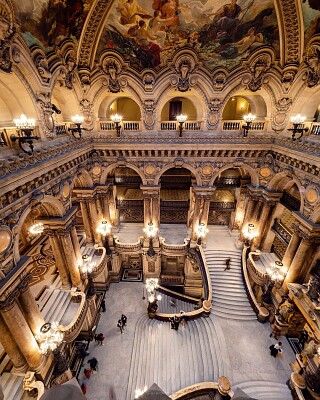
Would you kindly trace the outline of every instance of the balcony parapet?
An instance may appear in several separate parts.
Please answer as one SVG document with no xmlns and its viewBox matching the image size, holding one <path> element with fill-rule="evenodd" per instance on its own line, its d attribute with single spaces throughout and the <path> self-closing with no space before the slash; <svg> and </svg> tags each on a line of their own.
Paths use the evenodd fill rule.
<svg viewBox="0 0 320 400">
<path fill-rule="evenodd" d="M 140 252 L 142 248 L 142 245 L 143 237 L 140 237 L 136 243 L 122 243 L 119 241 L 119 237 L 115 236 L 114 237 L 114 247 L 115 251 L 120 252 L 118 253 L 125 252 Z"/>
</svg>

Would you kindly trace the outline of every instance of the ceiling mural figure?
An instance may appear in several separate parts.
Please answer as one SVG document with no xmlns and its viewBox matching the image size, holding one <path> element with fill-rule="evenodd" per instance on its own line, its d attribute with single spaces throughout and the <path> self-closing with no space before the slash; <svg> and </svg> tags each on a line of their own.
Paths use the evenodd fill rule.
<svg viewBox="0 0 320 400">
<path fill-rule="evenodd" d="M 218 66 L 224 66 L 229 69 L 238 65 L 242 58 L 247 58 L 253 50 L 263 45 L 273 46 L 278 56 L 279 52 L 279 37 L 273 0 L 267 0 L 262 3 L 255 0 L 223 0 L 219 2 L 211 0 L 156 0 L 152 2 L 148 0 L 119 0 L 114 2 L 113 6 L 107 19 L 105 28 L 101 37 L 97 53 L 97 58 L 106 49 L 116 49 L 123 55 L 126 60 L 131 60 L 131 65 L 139 70 L 146 68 L 154 68 L 158 69 L 166 65 L 168 59 L 172 58 L 173 53 L 183 47 L 187 46 L 196 50 L 204 64 L 211 70 Z"/>
<path fill-rule="evenodd" d="M 319 33 L 320 33 L 320 13 L 319 15 L 320 7 L 320 2 L 317 0 L 302 0 L 302 7 L 304 19 L 305 35 L 305 44 L 315 35 Z"/>
<path fill-rule="evenodd" d="M 38 45 L 46 51 L 51 50 L 53 46 L 59 44 L 66 38 L 79 39 L 86 18 L 94 0 L 40 0 L 36 1 L 28 0 L 21 1 L 17 0 L 13 0 L 17 18 L 21 24 L 21 33 L 29 46 Z"/>
</svg>

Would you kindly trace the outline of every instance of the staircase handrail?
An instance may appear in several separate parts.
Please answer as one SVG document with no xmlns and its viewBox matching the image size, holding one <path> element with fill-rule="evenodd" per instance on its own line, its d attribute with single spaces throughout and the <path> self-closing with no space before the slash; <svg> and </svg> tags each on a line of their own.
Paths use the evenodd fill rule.
<svg viewBox="0 0 320 400">
<path fill-rule="evenodd" d="M 86 314 L 88 308 L 88 304 L 86 299 L 86 295 L 83 291 L 78 291 L 74 288 L 69 291 L 72 297 L 81 297 L 81 301 L 75 316 L 71 322 L 67 326 L 59 325 L 59 330 L 64 333 L 64 341 L 68 343 L 72 342 L 76 338 L 80 331 L 82 327 Z"/>
<path fill-rule="evenodd" d="M 268 310 L 264 307 L 262 306 L 258 303 L 251 286 L 247 269 L 247 252 L 250 246 L 248 246 L 244 245 L 242 253 L 242 275 L 244 284 L 248 299 L 254 312 L 255 312 L 259 321 L 264 322 L 265 322 L 266 319 L 268 315 Z"/>
<path fill-rule="evenodd" d="M 120 252 L 123 251 L 140 251 L 142 247 L 141 241 L 141 237 L 139 237 L 137 242 L 133 243 L 121 243 L 118 236 L 114 236 L 114 244 L 115 250 Z"/>
<path fill-rule="evenodd" d="M 201 317 L 202 315 L 207 316 L 211 312 L 212 296 L 212 289 L 208 266 L 205 261 L 205 256 L 201 245 L 197 245 L 194 253 L 198 260 L 203 282 L 204 282 L 204 300 L 202 305 L 199 309 L 187 312 L 182 315 L 188 320 L 195 319 Z M 169 318 L 176 316 L 181 316 L 180 312 L 178 313 L 155 313 L 155 318 L 159 320 L 165 321 L 169 321 Z"/>
<path fill-rule="evenodd" d="M 93 267 L 92 274 L 93 278 L 94 278 L 100 275 L 103 271 L 105 267 L 107 260 L 106 252 L 106 248 L 104 246 L 100 246 L 97 244 L 95 244 L 94 247 L 97 250 L 102 250 L 102 254 L 100 258 L 99 263 Z"/>
<path fill-rule="evenodd" d="M 250 276 L 254 281 L 257 284 L 261 286 L 265 285 L 267 283 L 268 279 L 266 272 L 262 273 L 257 267 L 255 262 L 255 258 L 260 257 L 262 254 L 259 249 L 255 251 L 253 251 L 249 252 L 247 266 L 247 272 L 248 270 Z"/>
<path fill-rule="evenodd" d="M 206 391 L 213 390 L 218 390 L 219 388 L 219 383 L 215 382 L 201 382 L 186 387 L 170 395 L 171 400 L 179 400 L 188 399 L 191 393 L 194 394 L 199 393 L 197 394 L 202 394 Z M 227 393 L 230 398 L 234 397 L 234 393 L 231 388 Z"/>
<path fill-rule="evenodd" d="M 157 289 L 159 292 L 169 296 L 176 299 L 184 301 L 189 303 L 196 304 L 198 303 L 199 299 L 198 299 L 194 297 L 179 293 L 169 289 L 162 286 L 159 286 Z"/>
<path fill-rule="evenodd" d="M 183 251 L 187 251 L 188 247 L 189 239 L 187 238 L 184 239 L 184 243 L 182 244 L 173 244 L 165 243 L 165 238 L 163 237 L 159 237 L 160 245 L 161 249 L 164 251 L 179 251 L 179 252 Z"/>
</svg>

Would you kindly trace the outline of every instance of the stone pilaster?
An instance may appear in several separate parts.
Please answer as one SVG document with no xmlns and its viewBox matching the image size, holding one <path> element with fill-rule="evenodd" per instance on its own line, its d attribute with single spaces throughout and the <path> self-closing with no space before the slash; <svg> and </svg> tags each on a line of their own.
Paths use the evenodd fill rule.
<svg viewBox="0 0 320 400">
<path fill-rule="evenodd" d="M 67 289 L 71 288 L 71 283 L 69 275 L 68 268 L 65 261 L 63 247 L 61 241 L 59 236 L 58 238 L 57 232 L 50 229 L 46 229 L 45 232 L 49 237 L 50 244 L 52 249 L 55 260 L 55 264 L 58 269 L 62 284 L 62 288 Z"/>
<path fill-rule="evenodd" d="M 299 246 L 300 245 L 301 237 L 299 236 L 297 231 L 294 231 L 291 237 L 291 239 L 289 243 L 285 253 L 282 261 L 285 267 L 289 269 L 296 253 Z"/>
<path fill-rule="evenodd" d="M 89 243 L 93 243 L 94 238 L 91 225 L 90 222 L 89 211 L 89 207 L 86 200 L 82 199 L 80 201 L 80 205 L 81 211 L 84 227 L 85 232 L 86 236 L 86 242 Z"/>
<path fill-rule="evenodd" d="M 151 221 L 155 227 L 159 229 L 160 223 L 160 185 L 141 185 L 140 187 L 143 193 L 144 203 L 144 226 L 146 227 Z"/>
<path fill-rule="evenodd" d="M 19 303 L 22 311 L 27 322 L 33 334 L 36 335 L 39 333 L 41 327 L 45 322 L 32 293 L 29 286 L 26 286 L 21 292 L 18 298 Z"/>
<path fill-rule="evenodd" d="M 196 242 L 197 238 L 197 227 L 202 223 L 207 227 L 210 206 L 210 202 L 213 197 L 213 192 L 217 189 L 214 187 L 207 187 L 193 186 L 192 191 L 194 200 L 192 220 L 192 225 L 191 240 Z"/>
</svg>

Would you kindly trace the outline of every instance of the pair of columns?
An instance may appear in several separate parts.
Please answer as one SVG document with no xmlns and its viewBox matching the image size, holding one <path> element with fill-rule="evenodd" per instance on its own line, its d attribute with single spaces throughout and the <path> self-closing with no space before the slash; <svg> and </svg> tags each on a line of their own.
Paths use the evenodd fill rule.
<svg viewBox="0 0 320 400">
<path fill-rule="evenodd" d="M 93 188 L 75 188 L 73 192 L 75 193 L 78 200 L 79 200 L 86 237 L 86 242 L 89 243 L 101 244 L 101 236 L 97 231 L 99 225 L 104 219 L 114 225 L 118 225 L 118 215 L 115 203 L 115 197 L 112 188 L 108 185 L 100 185 Z"/>
<path fill-rule="evenodd" d="M 1 299 L 0 308 L 0 340 L 3 347 L 12 362 L 14 367 L 17 372 L 24 372 L 29 369 L 41 373 L 45 360 L 41 353 L 35 337 L 39 332 L 41 327 L 44 323 L 44 320 L 28 285 L 29 280 L 29 276 L 25 275 L 20 281 L 13 284 L 14 288 L 6 292 L 6 297 Z"/>
<path fill-rule="evenodd" d="M 41 221 L 44 225 L 45 233 L 48 234 L 56 263 L 61 279 L 62 287 L 67 289 L 71 287 L 81 287 L 81 279 L 79 269 L 82 259 L 80 247 L 75 226 L 76 211 L 77 211 L 76 207 L 72 207 L 70 211 L 63 218 L 56 218 L 52 217 L 47 219 L 41 219 Z"/>
</svg>

